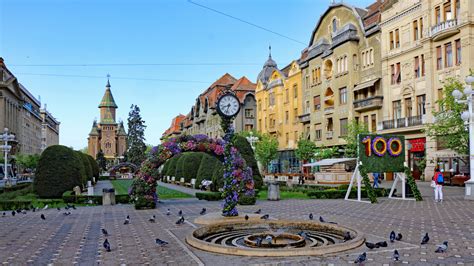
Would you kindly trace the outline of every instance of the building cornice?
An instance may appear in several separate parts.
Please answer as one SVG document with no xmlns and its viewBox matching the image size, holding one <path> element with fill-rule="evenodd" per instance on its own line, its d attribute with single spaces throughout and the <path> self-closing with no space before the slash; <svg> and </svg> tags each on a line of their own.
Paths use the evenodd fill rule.
<svg viewBox="0 0 474 266">
<path fill-rule="evenodd" d="M 409 14 L 410 14 L 419 9 L 421 9 L 421 0 L 420 2 L 409 8 L 400 12 L 393 16 L 385 20 L 380 22 L 378 26 L 383 27 Z"/>
</svg>

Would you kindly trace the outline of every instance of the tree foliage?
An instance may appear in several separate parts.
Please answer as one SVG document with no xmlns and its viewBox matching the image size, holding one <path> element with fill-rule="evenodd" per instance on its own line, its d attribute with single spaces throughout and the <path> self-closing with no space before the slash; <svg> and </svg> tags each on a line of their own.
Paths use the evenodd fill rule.
<svg viewBox="0 0 474 266">
<path fill-rule="evenodd" d="M 96 178 L 97 181 L 98 179 L 100 174 L 100 170 L 98 165 L 97 163 L 92 156 L 88 155 L 87 156 L 88 160 L 92 170 L 92 176 Z"/>
<path fill-rule="evenodd" d="M 185 182 L 190 183 L 192 179 L 196 179 L 201 162 L 204 153 L 202 152 L 187 152 L 189 153 L 185 153 L 183 168 L 183 177 L 185 178 Z"/>
<path fill-rule="evenodd" d="M 356 158 L 358 155 L 358 135 L 361 134 L 366 134 L 370 133 L 367 125 L 363 123 L 359 123 L 355 120 L 352 120 L 348 123 L 347 128 L 347 135 L 343 137 L 347 144 L 346 144 L 344 152 L 344 157 L 349 158 Z"/>
<path fill-rule="evenodd" d="M 333 158 L 337 155 L 338 151 L 338 147 L 317 147 L 315 153 L 315 159 L 318 160 Z"/>
<path fill-rule="evenodd" d="M 466 110 L 466 105 L 461 103 L 457 103 L 451 93 L 455 90 L 463 91 L 463 84 L 456 78 L 449 78 L 444 82 L 443 91 L 443 97 L 436 102 L 439 108 L 439 111 L 434 110 L 433 113 L 435 119 L 435 123 L 428 124 L 425 130 L 428 136 L 436 139 L 445 144 L 447 148 L 455 151 L 460 154 L 469 154 L 469 133 L 464 122 L 461 117 L 461 113 Z"/>
<path fill-rule="evenodd" d="M 32 170 L 36 169 L 39 161 L 40 155 L 38 154 L 29 155 L 25 154 L 17 154 L 16 157 L 16 163 L 20 166 L 26 169 L 30 169 Z"/>
<path fill-rule="evenodd" d="M 102 150 L 99 150 L 99 151 L 96 156 L 96 161 L 98 165 L 100 170 L 102 171 L 106 171 L 107 163 L 106 159 Z"/>
<path fill-rule="evenodd" d="M 266 171 L 267 167 L 268 169 L 268 165 L 272 160 L 276 159 L 278 152 L 278 140 L 274 137 L 268 134 L 262 134 L 259 138 L 258 142 L 256 143 L 255 152 L 256 157 L 258 161 L 262 164 Z"/>
<path fill-rule="evenodd" d="M 81 183 L 82 185 L 86 184 L 92 174 L 92 170 L 89 164 L 88 160 L 85 155 L 85 154 L 79 151 L 75 151 L 76 156 L 80 159 L 80 161 L 82 164 L 81 175 L 82 176 Z"/>
<path fill-rule="evenodd" d="M 127 161 L 139 166 L 146 158 L 146 154 L 145 152 L 147 148 L 145 143 L 145 139 L 144 132 L 146 127 L 145 122 L 142 118 L 140 114 L 140 108 L 136 105 L 132 105 L 129 114 L 128 121 L 127 146 L 127 150 L 125 156 Z"/>
<path fill-rule="evenodd" d="M 302 138 L 298 141 L 297 145 L 297 149 L 295 151 L 295 156 L 301 161 L 309 161 L 314 158 L 315 158 L 315 152 L 317 151 L 317 147 L 315 143 L 310 140 Z"/>
<path fill-rule="evenodd" d="M 203 180 L 207 180 L 212 181 L 212 179 L 215 168 L 220 167 L 222 163 L 215 157 L 210 155 L 206 153 L 204 153 L 198 170 L 196 184 L 195 188 L 198 188 Z"/>
<path fill-rule="evenodd" d="M 246 137 L 239 135 L 235 135 L 234 138 L 234 144 L 235 146 L 239 151 L 242 157 L 246 162 L 247 166 L 251 168 L 255 185 L 255 188 L 260 188 L 263 184 L 262 176 L 261 175 L 259 171 L 257 161 L 256 161 L 254 152 L 250 144 L 246 138 Z"/>
</svg>

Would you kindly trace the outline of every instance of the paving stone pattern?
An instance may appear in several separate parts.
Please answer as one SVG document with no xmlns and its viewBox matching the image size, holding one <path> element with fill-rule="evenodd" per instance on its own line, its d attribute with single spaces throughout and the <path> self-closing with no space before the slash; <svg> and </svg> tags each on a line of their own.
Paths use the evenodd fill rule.
<svg viewBox="0 0 474 266">
<path fill-rule="evenodd" d="M 191 223 L 204 206 L 209 212 L 220 211 L 220 202 L 210 202 L 188 199 L 163 201 L 156 210 L 137 211 L 130 205 L 87 207 L 79 207 L 68 216 L 63 215 L 64 210 L 49 209 L 38 213 L 17 214 L 13 218 L 8 211 L 6 217 L 0 217 L 0 263 L 16 265 L 69 265 L 73 264 L 86 265 L 135 265 L 139 264 L 160 265 L 310 265 L 318 264 L 333 265 L 343 265 L 352 263 L 359 253 L 366 251 L 368 256 L 367 265 L 394 265 L 391 256 L 394 249 L 398 249 L 402 260 L 396 264 L 433 265 L 454 265 L 459 264 L 474 265 L 474 202 L 463 200 L 463 188 L 445 188 L 445 202 L 436 204 L 432 199 L 432 192 L 428 185 L 422 184 L 420 188 L 426 199 L 422 202 L 382 199 L 378 205 L 340 200 L 288 200 L 276 202 L 259 201 L 256 206 L 243 206 L 238 208 L 242 212 L 252 212 L 261 207 L 262 213 L 269 213 L 271 218 L 307 220 L 310 211 L 317 217 L 322 216 L 327 220 L 358 229 L 364 232 L 368 241 L 373 242 L 388 240 L 389 231 L 394 230 L 403 234 L 403 239 L 385 248 L 369 250 L 363 246 L 349 252 L 321 257 L 301 257 L 261 258 L 221 255 L 197 250 L 187 245 L 183 239 L 197 226 Z M 99 230 L 105 227 L 109 233 L 108 239 L 112 247 L 112 252 L 105 252 L 102 245 L 105 238 Z M 434 253 L 436 245 L 446 240 L 450 242 L 448 252 L 443 254 Z M 182 210 L 187 221 L 184 225 L 176 225 L 178 210 Z M 421 237 L 425 232 L 429 232 L 431 240 L 428 245 L 420 246 Z M 157 247 L 154 242 L 155 237 L 168 241 L 169 245 L 163 248 Z M 156 214 L 156 224 L 147 221 L 152 214 Z M 126 215 L 130 215 L 130 225 L 123 225 Z M 166 216 L 166 208 L 171 208 L 172 215 Z M 45 222 L 39 218 L 41 212 L 46 216 Z"/>
</svg>

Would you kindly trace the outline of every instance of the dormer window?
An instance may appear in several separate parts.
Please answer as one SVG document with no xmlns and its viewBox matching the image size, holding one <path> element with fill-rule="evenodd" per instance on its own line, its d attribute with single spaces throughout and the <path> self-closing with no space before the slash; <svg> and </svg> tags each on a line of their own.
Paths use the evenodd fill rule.
<svg viewBox="0 0 474 266">
<path fill-rule="evenodd" d="M 332 22 L 332 32 L 335 33 L 336 33 L 337 29 L 337 21 L 335 17 Z"/>
</svg>

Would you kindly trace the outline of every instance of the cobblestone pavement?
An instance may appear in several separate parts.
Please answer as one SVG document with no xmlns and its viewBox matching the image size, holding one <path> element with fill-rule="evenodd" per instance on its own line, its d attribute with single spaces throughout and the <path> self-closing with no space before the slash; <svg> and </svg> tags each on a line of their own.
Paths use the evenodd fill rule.
<svg viewBox="0 0 474 266">
<path fill-rule="evenodd" d="M 394 247 L 400 251 L 401 259 L 400 264 L 443 264 L 448 265 L 459 264 L 474 265 L 474 202 L 463 200 L 464 188 L 445 188 L 445 202 L 435 204 L 430 196 L 432 192 L 428 185 L 422 185 L 421 189 L 426 199 L 422 202 L 382 199 L 379 204 L 371 204 L 339 200 L 288 200 L 276 202 L 259 201 L 256 206 L 243 206 L 238 209 L 242 212 L 251 212 L 259 208 L 265 213 L 269 213 L 273 218 L 290 219 L 307 219 L 308 213 L 312 212 L 317 218 L 321 214 L 325 219 L 360 230 L 364 233 L 368 241 L 374 242 L 387 239 L 390 230 L 403 233 L 403 240 L 382 248 L 370 251 L 364 246 L 348 252 L 324 257 L 304 257 L 258 258 L 220 255 L 197 250 L 187 245 L 184 240 L 185 236 L 193 231 L 195 226 L 192 222 L 203 206 L 210 212 L 220 210 L 220 202 L 208 202 L 189 199 L 163 201 L 156 210 L 135 211 L 131 205 L 102 206 L 98 207 L 79 207 L 68 216 L 64 216 L 62 211 L 52 209 L 41 211 L 46 217 L 45 222 L 39 218 L 40 213 L 19 214 L 13 217 L 8 212 L 5 218 L 0 216 L 0 263 L 19 265 L 43 265 L 51 263 L 57 265 L 71 264 L 92 265 L 150 264 L 155 265 L 194 265 L 279 264 L 283 265 L 350 264 L 362 251 L 367 251 L 369 265 L 392 265 L 391 257 Z M 102 245 L 104 237 L 99 230 L 106 227 L 110 235 L 108 237 L 112 247 L 112 252 L 104 252 Z M 440 254 L 434 253 L 435 245 L 445 240 L 449 241 L 448 253 Z M 182 210 L 188 222 L 180 226 L 175 225 L 178 210 Z M 429 232 L 431 239 L 428 245 L 420 246 L 419 242 L 424 232 Z M 157 248 L 154 242 L 155 237 L 168 241 L 169 245 L 163 248 Z M 157 223 L 149 223 L 148 219 L 152 214 L 156 215 Z M 122 221 L 130 214 L 130 225 L 124 225 Z M 172 215 L 165 216 L 166 208 L 171 208 Z"/>
<path fill-rule="evenodd" d="M 94 195 L 98 195 L 102 196 L 103 194 L 103 189 L 105 188 L 110 189 L 108 188 L 113 188 L 113 186 L 110 180 L 100 180 L 95 184 L 94 189 Z"/>
</svg>

